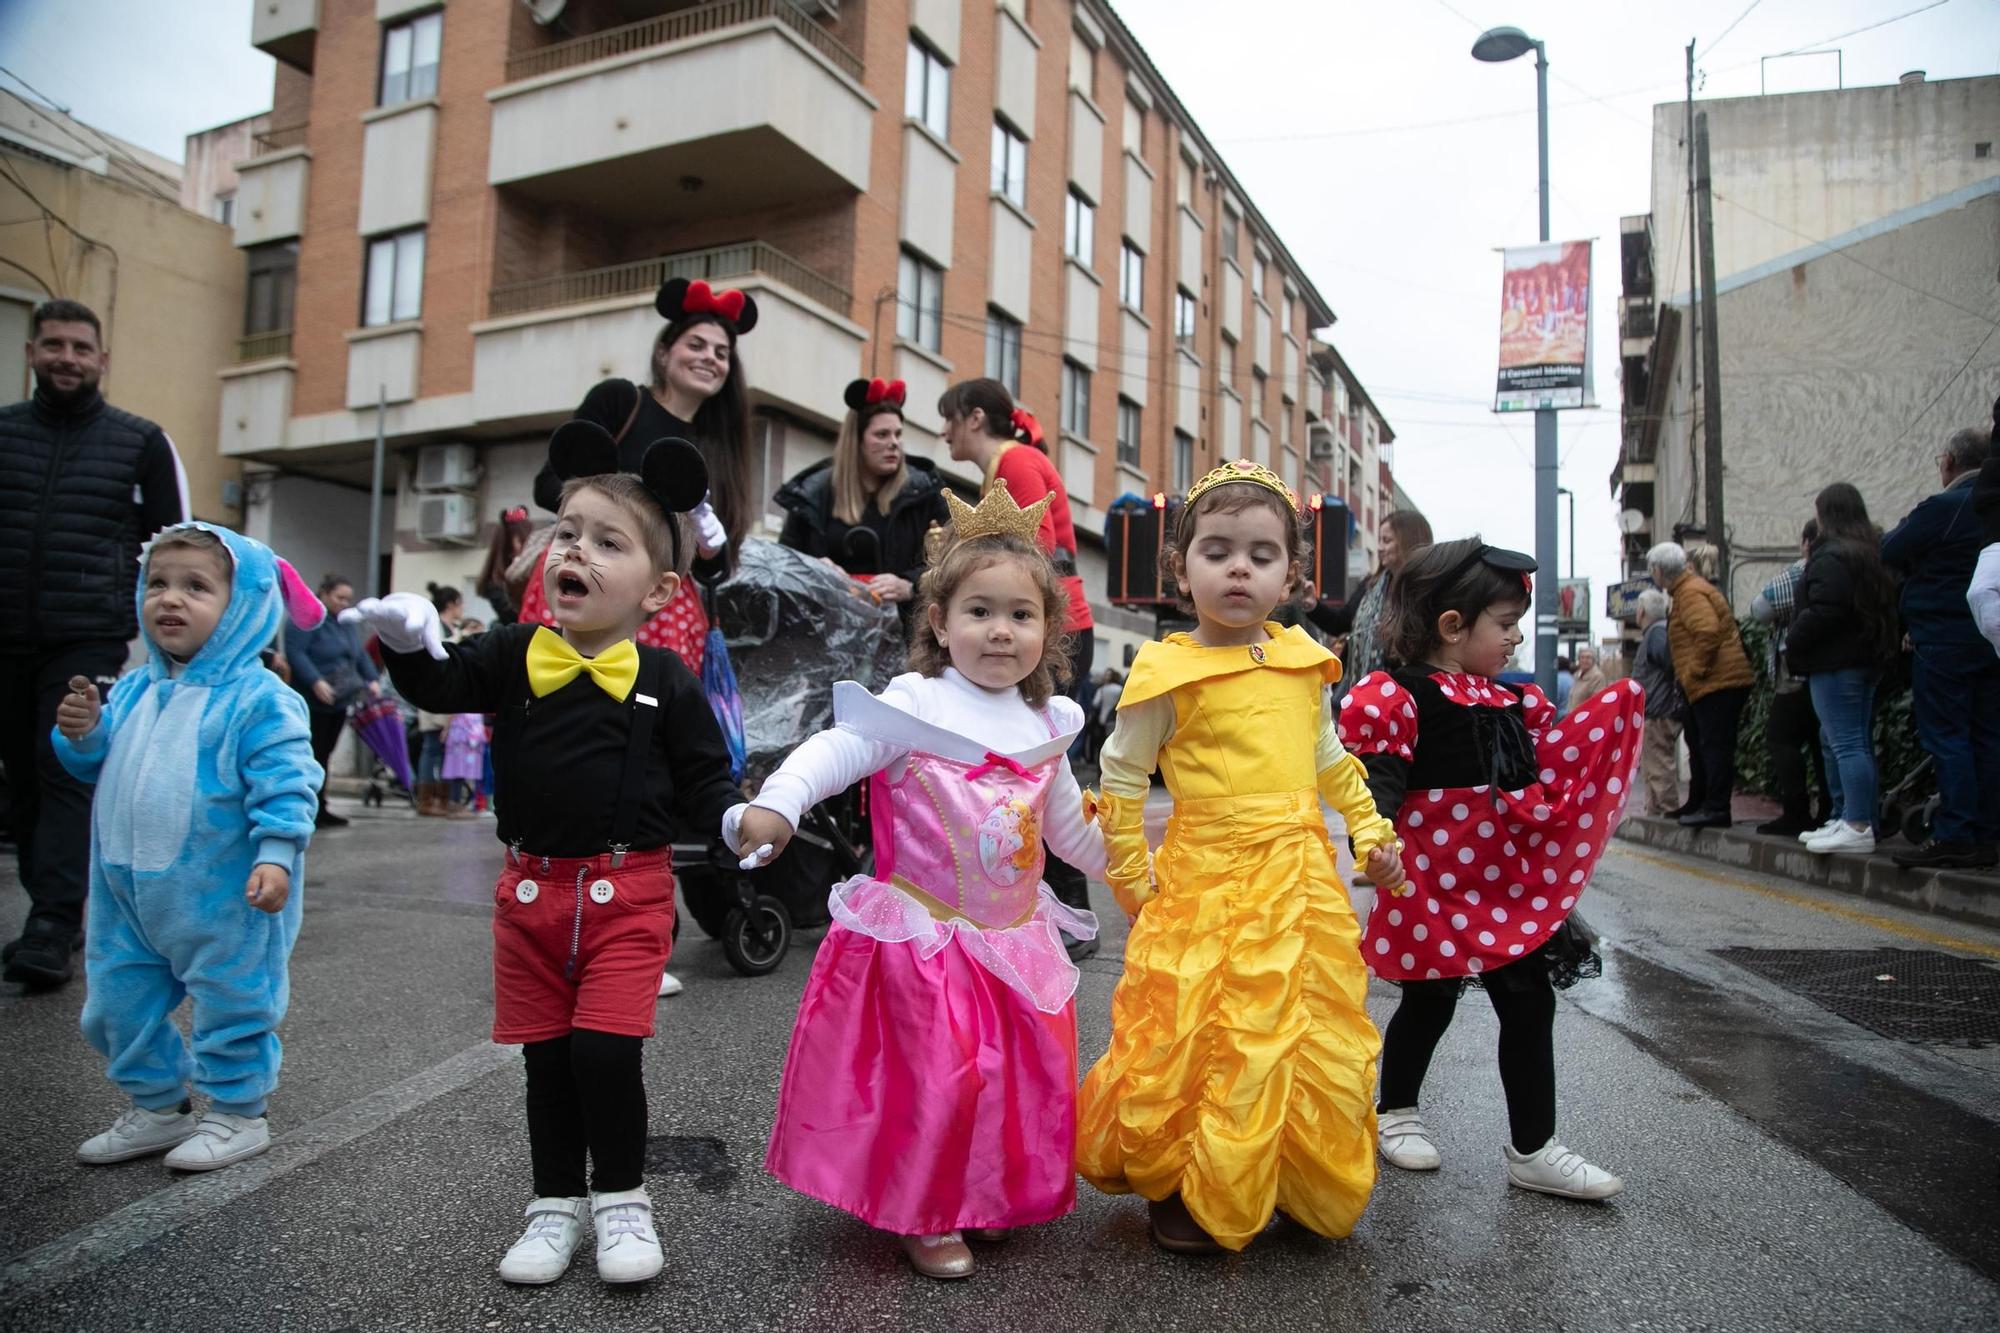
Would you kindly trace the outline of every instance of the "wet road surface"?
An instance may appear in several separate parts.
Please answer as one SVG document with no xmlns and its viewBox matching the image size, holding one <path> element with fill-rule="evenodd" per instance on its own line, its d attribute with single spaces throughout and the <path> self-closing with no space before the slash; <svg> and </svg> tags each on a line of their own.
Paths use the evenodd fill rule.
<svg viewBox="0 0 2000 1333">
<path fill-rule="evenodd" d="M 0 1183 L 0 1329 L 1022 1328 L 1967 1329 L 2000 1327 L 1994 1155 L 2000 1111 L 2000 1045 L 1888 1036 L 1806 996 L 1822 966 L 1865 950 L 1904 949 L 1849 1006 L 1883 1029 L 1937 1033 L 1968 1017 L 2000 1022 L 1976 981 L 2000 961 L 2000 936 L 1615 846 L 1582 905 L 1605 939 L 1606 975 L 1566 993 L 1556 1019 L 1562 1139 L 1628 1180 L 1610 1205 L 1580 1205 L 1509 1189 L 1499 1155 L 1505 1124 L 1487 1006 L 1463 1004 L 1426 1084 L 1425 1110 L 1446 1160 L 1439 1173 L 1385 1173 L 1354 1237 L 1330 1243 L 1280 1221 L 1242 1256 L 1190 1262 L 1151 1248 L 1140 1203 L 1080 1189 L 1075 1215 L 981 1251 L 981 1272 L 965 1284 L 933 1284 L 910 1276 L 895 1247 L 845 1215 L 789 1194 L 762 1173 L 761 1160 L 793 1009 L 810 961 L 810 936 L 771 977 L 742 979 L 690 923 L 675 963 L 688 992 L 661 1004 L 660 1036 L 648 1045 L 651 1183 L 669 1266 L 639 1291 L 604 1289 L 585 1256 L 555 1287 L 514 1291 L 491 1277 L 528 1197 L 519 1054 L 489 1043 L 488 905 L 497 856 L 490 825 L 381 816 L 324 837 L 313 847 L 271 1153 L 211 1176 L 171 1179 L 156 1160 L 90 1170 L 72 1162 L 75 1143 L 107 1125 L 121 1105 L 76 1029 L 82 986 L 40 998 L 0 992 L 0 1102 L 10 1133 Z M 1124 925 L 1098 888 L 1108 947 L 1086 965 L 1078 999 L 1083 1059 L 1103 1050 Z M 13 933 L 25 908 L 9 859 L 0 873 L 0 929 Z M 1781 951 L 1799 980 L 1771 981 L 1740 950 Z M 1943 966 L 1921 954 L 1978 965 L 1948 988 L 1925 981 Z M 1396 992 L 1378 983 L 1370 1012 L 1386 1022 Z"/>
</svg>

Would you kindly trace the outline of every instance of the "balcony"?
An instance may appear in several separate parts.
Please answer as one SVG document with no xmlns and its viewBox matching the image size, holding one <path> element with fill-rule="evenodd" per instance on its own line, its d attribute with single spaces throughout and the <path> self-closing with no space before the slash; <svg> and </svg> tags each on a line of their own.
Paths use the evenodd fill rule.
<svg viewBox="0 0 2000 1333">
<path fill-rule="evenodd" d="M 302 234 L 311 162 L 310 154 L 303 146 L 304 126 L 295 127 L 297 142 L 266 147 L 264 140 L 280 137 L 291 139 L 292 131 L 273 131 L 257 137 L 257 155 L 238 163 L 235 214 L 235 244 L 241 248 L 296 238 Z"/>
<path fill-rule="evenodd" d="M 292 330 L 247 335 L 238 340 L 235 362 L 241 364 L 290 357 L 292 346 Z"/>
<path fill-rule="evenodd" d="M 319 15 L 319 0 L 253 0 L 251 44 L 264 53 L 307 73 L 312 73 Z"/>
<path fill-rule="evenodd" d="M 518 54 L 508 64 L 509 82 L 487 94 L 493 106 L 488 182 L 536 199 L 571 204 L 619 220 L 695 219 L 738 213 L 868 187 L 872 116 L 878 104 L 861 86 L 861 61 L 787 0 L 723 0 Z"/>
<path fill-rule="evenodd" d="M 283 450 L 292 407 L 296 365 L 289 357 L 289 334 L 285 334 L 286 351 L 257 356 L 244 355 L 239 347 L 239 364 L 222 369 L 217 435 L 218 451 L 224 458 L 263 457 Z"/>
<path fill-rule="evenodd" d="M 661 329 L 652 299 L 661 283 L 676 276 L 744 289 L 758 300 L 760 319 L 740 350 L 754 398 L 833 426 L 842 413 L 837 387 L 858 373 L 865 331 L 850 320 L 852 296 L 844 286 L 763 242 L 748 242 L 498 286 L 489 295 L 489 318 L 474 325 L 474 414 L 477 420 L 539 427 L 567 416 L 595 381 L 617 375 L 645 379 L 651 343 Z"/>
</svg>

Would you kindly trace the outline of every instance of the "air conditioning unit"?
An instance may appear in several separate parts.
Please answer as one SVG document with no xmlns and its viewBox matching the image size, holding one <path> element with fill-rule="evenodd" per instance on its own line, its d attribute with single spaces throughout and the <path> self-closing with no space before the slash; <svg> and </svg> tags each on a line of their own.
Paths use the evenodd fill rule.
<svg viewBox="0 0 2000 1333">
<path fill-rule="evenodd" d="M 462 493 L 420 496 L 417 503 L 417 534 L 422 541 L 459 545 L 468 545 L 476 542 L 481 524 L 474 497 Z"/>
<path fill-rule="evenodd" d="M 1336 441 L 1331 431 L 1316 425 L 1309 432 L 1309 458 L 1313 460 L 1328 460 L 1336 457 Z"/>
<path fill-rule="evenodd" d="M 476 451 L 471 445 L 462 443 L 425 445 L 418 451 L 415 488 L 426 491 L 455 491 L 469 489 L 477 485 L 479 474 Z"/>
</svg>

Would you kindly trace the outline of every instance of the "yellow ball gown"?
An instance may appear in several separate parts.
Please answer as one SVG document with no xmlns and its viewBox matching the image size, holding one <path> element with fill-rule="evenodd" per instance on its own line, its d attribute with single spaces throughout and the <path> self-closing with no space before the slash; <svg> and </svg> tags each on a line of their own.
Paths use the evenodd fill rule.
<svg viewBox="0 0 2000 1333">
<path fill-rule="evenodd" d="M 1078 1170 L 1100 1190 L 1162 1200 L 1178 1191 L 1196 1222 L 1226 1248 L 1239 1251 L 1268 1224 L 1274 1207 L 1323 1236 L 1347 1236 L 1368 1203 L 1376 1175 L 1373 1096 L 1380 1039 L 1364 1008 L 1367 979 L 1354 918 L 1321 811 L 1322 798 L 1343 813 L 1361 858 L 1396 835 L 1374 809 L 1359 762 L 1340 748 L 1325 688 L 1341 676 L 1338 661 L 1300 630 L 1271 625 L 1269 640 L 1252 646 L 1205 647 L 1183 633 L 1141 648 L 1120 699 L 1118 729 L 1105 746 L 1099 815 L 1111 861 L 1106 875 L 1122 906 L 1137 913 L 1112 1004 L 1112 1043 L 1081 1086 L 1078 1113 Z M 1175 802 L 1162 848 L 1149 857 L 1142 821 L 1147 779 L 1157 762 Z"/>
</svg>

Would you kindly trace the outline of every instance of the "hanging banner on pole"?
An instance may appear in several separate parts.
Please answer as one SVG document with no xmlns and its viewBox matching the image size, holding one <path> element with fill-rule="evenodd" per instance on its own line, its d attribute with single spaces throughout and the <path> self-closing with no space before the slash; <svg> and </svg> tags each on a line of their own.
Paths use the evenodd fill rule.
<svg viewBox="0 0 2000 1333">
<path fill-rule="evenodd" d="M 1495 412 L 1593 406 L 1590 311 L 1592 242 L 1574 241 L 1505 249 Z"/>
</svg>

